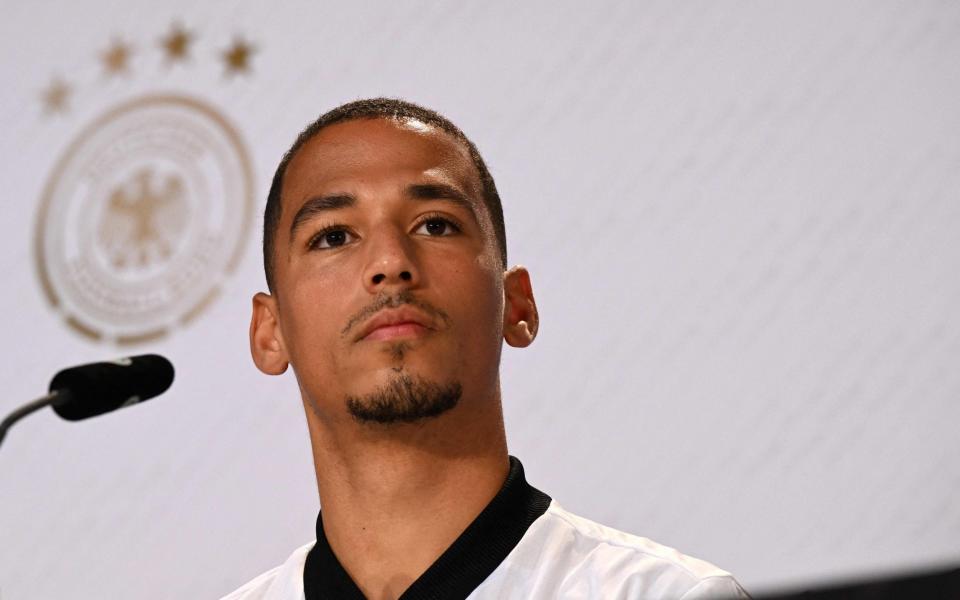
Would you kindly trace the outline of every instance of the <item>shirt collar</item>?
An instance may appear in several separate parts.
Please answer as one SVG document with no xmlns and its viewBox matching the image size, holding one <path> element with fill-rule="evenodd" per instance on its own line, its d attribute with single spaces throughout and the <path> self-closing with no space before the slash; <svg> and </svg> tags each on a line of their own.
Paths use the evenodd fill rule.
<svg viewBox="0 0 960 600">
<path fill-rule="evenodd" d="M 528 484 L 525 479 L 523 467 L 519 460 L 511 455 L 509 473 L 500 491 L 476 518 L 452 544 L 401 596 L 400 600 L 421 600 L 447 598 L 465 598 L 496 569 L 522 538 L 530 525 L 546 511 L 551 501 L 550 497 Z M 362 593 L 336 558 L 324 534 L 321 511 L 317 519 L 316 531 L 317 541 L 307 556 L 304 567 L 304 587 L 306 600 L 318 600 L 322 598 L 365 599 Z"/>
</svg>

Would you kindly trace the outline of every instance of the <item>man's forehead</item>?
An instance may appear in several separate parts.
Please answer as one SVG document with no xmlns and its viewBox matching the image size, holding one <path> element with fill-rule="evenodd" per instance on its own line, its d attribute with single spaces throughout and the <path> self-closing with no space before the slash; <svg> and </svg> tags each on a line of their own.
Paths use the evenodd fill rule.
<svg viewBox="0 0 960 600">
<path fill-rule="evenodd" d="M 350 206 L 365 202 L 365 192 L 379 193 L 385 189 L 399 191 L 411 200 L 443 198 L 468 208 L 476 221 L 484 231 L 492 232 L 489 211 L 483 199 L 483 188 L 477 167 L 464 143 L 440 128 L 418 121 L 379 118 L 349 121 L 328 126 L 305 143 L 293 157 L 284 175 L 282 190 L 281 236 L 291 239 L 295 229 L 320 210 Z"/>
<path fill-rule="evenodd" d="M 284 177 L 284 192 L 303 187 L 309 188 L 347 179 L 374 177 L 379 174 L 403 171 L 414 173 L 429 173 L 435 176 L 453 180 L 479 201 L 482 191 L 478 172 L 464 143 L 438 127 L 411 119 L 374 118 L 353 120 L 331 125 L 323 129 L 301 147 L 290 162 Z M 289 201 L 297 202 L 296 194 Z"/>
</svg>

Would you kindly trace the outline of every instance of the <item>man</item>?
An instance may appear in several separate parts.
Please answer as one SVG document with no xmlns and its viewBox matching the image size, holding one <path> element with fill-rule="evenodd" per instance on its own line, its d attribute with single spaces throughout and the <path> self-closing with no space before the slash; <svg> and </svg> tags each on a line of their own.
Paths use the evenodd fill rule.
<svg viewBox="0 0 960 600">
<path fill-rule="evenodd" d="M 526 268 L 507 269 L 504 221 L 496 186 L 476 148 L 458 128 L 437 113 L 400 100 L 376 99 L 349 103 L 323 115 L 300 135 L 278 166 L 268 198 L 264 222 L 264 263 L 270 294 L 255 295 L 249 338 L 254 362 L 265 374 L 280 375 L 291 365 L 300 388 L 312 444 L 321 507 L 315 542 L 296 550 L 287 562 L 229 595 L 228 599 L 312 600 L 318 598 L 712 598 L 745 597 L 730 574 L 645 539 L 624 534 L 568 513 L 543 493 L 527 484 L 519 461 L 507 455 L 498 374 L 502 342 L 527 347 L 538 333 L 538 314 Z"/>
</svg>

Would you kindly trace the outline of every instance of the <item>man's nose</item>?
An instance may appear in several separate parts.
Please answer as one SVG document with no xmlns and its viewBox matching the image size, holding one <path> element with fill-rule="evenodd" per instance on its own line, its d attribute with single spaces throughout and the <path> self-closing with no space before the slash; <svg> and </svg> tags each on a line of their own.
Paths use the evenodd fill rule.
<svg viewBox="0 0 960 600">
<path fill-rule="evenodd" d="M 378 293 L 387 288 L 394 286 L 405 288 L 416 287 L 419 283 L 419 269 L 417 263 L 415 249 L 411 240 L 401 232 L 384 232 L 377 235 L 370 245 L 370 255 L 363 276 L 364 284 L 371 293 Z"/>
</svg>

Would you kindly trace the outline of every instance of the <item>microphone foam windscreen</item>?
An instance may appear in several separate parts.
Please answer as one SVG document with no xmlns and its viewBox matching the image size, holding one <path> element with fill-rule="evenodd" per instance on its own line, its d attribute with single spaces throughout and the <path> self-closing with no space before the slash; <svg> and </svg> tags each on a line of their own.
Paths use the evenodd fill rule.
<svg viewBox="0 0 960 600">
<path fill-rule="evenodd" d="M 172 383 L 174 376 L 173 365 L 165 358 L 158 355 L 140 355 L 109 362 L 100 362 L 69 368 L 57 373 L 51 381 L 49 391 L 69 389 L 69 394 L 64 402 L 54 403 L 53 408 L 62 418 L 75 421 L 105 413 L 127 405 L 133 404 L 149 399 L 166 391 Z"/>
</svg>

